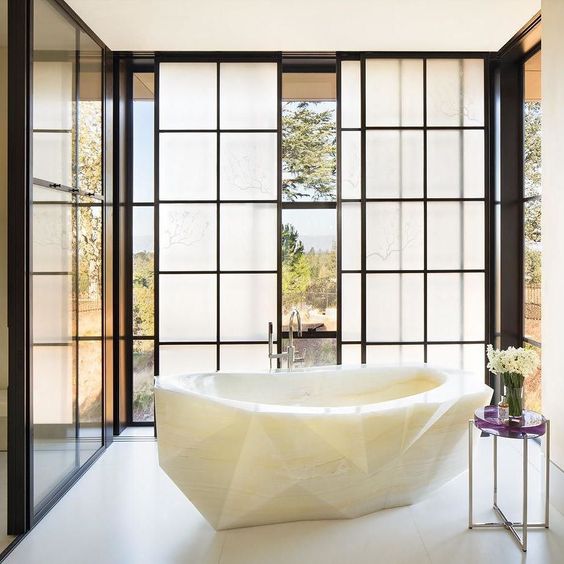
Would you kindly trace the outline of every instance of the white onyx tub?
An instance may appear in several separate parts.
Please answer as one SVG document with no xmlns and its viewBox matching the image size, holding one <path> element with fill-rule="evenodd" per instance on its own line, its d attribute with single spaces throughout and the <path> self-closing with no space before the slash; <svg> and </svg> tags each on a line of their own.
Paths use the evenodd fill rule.
<svg viewBox="0 0 564 564">
<path fill-rule="evenodd" d="M 476 408 L 488 404 L 493 391 L 472 374 L 461 371 L 435 369 L 427 365 L 401 366 L 370 366 L 364 365 L 316 368 L 285 372 L 196 374 L 156 378 L 156 404 L 159 462 L 163 469 L 215 529 L 224 529 L 299 520 L 352 518 L 382 509 L 412 503 L 459 474 L 466 466 L 466 424 Z"/>
</svg>

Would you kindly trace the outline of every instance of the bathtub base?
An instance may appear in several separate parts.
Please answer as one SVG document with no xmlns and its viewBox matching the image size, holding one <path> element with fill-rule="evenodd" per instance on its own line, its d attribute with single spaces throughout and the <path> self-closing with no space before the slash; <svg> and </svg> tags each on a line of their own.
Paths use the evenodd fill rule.
<svg viewBox="0 0 564 564">
<path fill-rule="evenodd" d="M 216 530 L 303 520 L 340 519 L 354 518 L 380 510 L 414 503 L 461 473 L 466 467 L 465 431 L 469 414 L 489 401 L 491 389 L 484 386 L 480 391 L 462 395 L 455 400 L 441 403 L 422 403 L 390 409 L 383 412 L 339 415 L 270 413 L 250 412 L 196 398 L 190 398 L 190 408 L 186 410 L 183 395 L 161 389 L 156 396 L 159 459 L 161 467 Z"/>
</svg>

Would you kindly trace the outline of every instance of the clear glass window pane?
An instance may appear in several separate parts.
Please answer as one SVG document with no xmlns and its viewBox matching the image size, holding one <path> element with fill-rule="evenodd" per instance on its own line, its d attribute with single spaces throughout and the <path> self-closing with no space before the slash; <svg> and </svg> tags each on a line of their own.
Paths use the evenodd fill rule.
<svg viewBox="0 0 564 564">
<path fill-rule="evenodd" d="M 401 131 L 373 130 L 366 132 L 366 185 L 367 197 L 378 198 L 417 198 L 423 196 L 424 170 L 423 131 Z"/>
<path fill-rule="evenodd" d="M 317 331 L 336 330 L 336 312 L 337 280 L 336 255 L 336 211 L 332 209 L 299 210 L 284 209 L 282 219 L 282 312 L 283 326 L 287 326 L 290 313 L 293 308 L 299 309 L 304 329 Z"/>
<path fill-rule="evenodd" d="M 337 365 L 337 348 L 336 339 L 324 338 L 300 338 L 293 341 L 296 348 L 296 356 L 305 359 L 296 365 L 305 367 Z M 283 338 L 282 344 L 284 351 L 288 345 L 288 340 Z M 282 368 L 286 367 L 285 361 L 282 361 Z"/>
<path fill-rule="evenodd" d="M 484 122 L 484 68 L 482 59 L 427 59 L 427 124 L 431 126 L 482 126 Z"/>
<path fill-rule="evenodd" d="M 81 426 L 80 433 L 82 440 L 80 445 L 81 457 L 86 459 L 101 446 L 102 431 L 101 429 L 102 409 L 102 340 L 89 340 L 87 341 L 79 341 L 78 349 L 79 367 L 78 390 L 78 399 L 79 419 Z"/>
<path fill-rule="evenodd" d="M 133 336 L 154 336 L 154 208 L 146 206 L 140 207 L 134 206 L 132 211 L 133 215 L 132 236 L 132 279 L 133 285 L 132 308 Z"/>
<path fill-rule="evenodd" d="M 287 101 L 283 103 L 282 124 L 282 197 L 284 201 L 334 201 L 336 197 L 336 101 L 314 101 L 310 102 L 303 101 Z"/>
<path fill-rule="evenodd" d="M 277 204 L 243 204 L 231 203 L 221 205 L 220 216 L 220 262 L 221 270 L 277 270 Z"/>
<path fill-rule="evenodd" d="M 341 364 L 345 365 L 352 364 L 361 364 L 361 345 L 353 344 L 349 345 L 344 343 L 341 348 Z"/>
<path fill-rule="evenodd" d="M 216 369 L 216 345 L 161 345 L 159 349 L 159 357 L 160 375 L 188 374 L 198 372 L 214 372 Z"/>
<path fill-rule="evenodd" d="M 419 363 L 424 362 L 424 349 L 423 345 L 369 345 L 366 349 L 366 364 L 400 364 Z"/>
<path fill-rule="evenodd" d="M 160 216 L 159 225 L 160 236 L 159 263 L 161 271 L 191 271 L 214 270 L 216 266 L 216 243 L 217 237 L 216 204 L 160 204 L 159 209 Z"/>
<path fill-rule="evenodd" d="M 423 315 L 423 300 L 424 296 L 423 275 L 417 274 L 368 274 L 366 278 L 366 309 L 367 341 L 384 342 L 419 341 L 423 339 L 424 320 Z"/>
<path fill-rule="evenodd" d="M 277 133 L 222 133 L 221 138 L 221 153 L 220 190 L 221 198 L 227 200 L 277 200 Z"/>
<path fill-rule="evenodd" d="M 268 356 L 268 345 L 258 344 L 250 345 L 220 345 L 220 369 L 230 371 L 268 371 L 270 368 L 270 362 Z"/>
<path fill-rule="evenodd" d="M 484 275 L 480 273 L 448 273 L 444 274 L 428 274 L 428 338 L 432 341 L 484 340 L 484 298 L 485 292 Z"/>
<path fill-rule="evenodd" d="M 524 400 L 525 408 L 533 411 L 542 412 L 542 367 L 540 364 L 536 371 L 525 379 L 524 386 Z M 523 343 L 523 347 L 529 349 L 533 350 L 538 354 L 539 358 L 542 358 L 541 352 L 541 348 L 532 345 L 528 343 Z"/>
<path fill-rule="evenodd" d="M 428 198 L 479 198 L 484 197 L 484 132 L 472 130 L 462 131 L 439 131 L 427 131 L 427 152 L 428 156 L 427 167 Z"/>
<path fill-rule="evenodd" d="M 102 272 L 103 268 L 102 257 L 102 207 L 98 205 L 81 205 L 78 209 L 78 293 L 79 336 L 102 336 Z"/>
<path fill-rule="evenodd" d="M 151 340 L 133 340 L 133 422 L 149 422 L 154 420 L 154 397 L 153 393 L 154 371 L 154 342 Z"/>
<path fill-rule="evenodd" d="M 276 274 L 225 274 L 220 276 L 220 339 L 225 340 L 263 340 L 267 339 L 268 322 L 276 320 L 277 279 Z"/>
<path fill-rule="evenodd" d="M 159 276 L 159 324 L 161 341 L 215 341 L 217 336 L 216 323 L 216 275 L 210 275 L 172 274 Z"/>
<path fill-rule="evenodd" d="M 418 126 L 423 125 L 423 61 L 415 59 L 367 59 L 366 64 L 366 126 Z"/>
<path fill-rule="evenodd" d="M 341 209 L 341 250 L 342 254 L 341 258 L 343 270 L 360 270 L 361 266 L 361 203 L 343 202 Z"/>
<path fill-rule="evenodd" d="M 427 206 L 428 248 L 428 269 L 484 269 L 484 204 L 480 202 L 429 202 Z"/>
<path fill-rule="evenodd" d="M 159 67 L 159 129 L 215 129 L 217 125 L 217 63 L 161 63 Z"/>
<path fill-rule="evenodd" d="M 542 304 L 541 294 L 542 272 L 542 248 L 541 225 L 541 201 L 537 199 L 524 202 L 524 321 L 524 335 L 529 338 L 539 343 L 542 341 L 541 334 Z"/>
<path fill-rule="evenodd" d="M 341 61 L 341 126 L 347 128 L 360 128 L 361 113 L 360 108 L 361 102 L 360 65 L 360 61 Z"/>
<path fill-rule="evenodd" d="M 360 132 L 350 131 L 343 131 L 341 134 L 340 170 L 341 168 L 341 197 L 344 199 L 357 199 L 361 197 L 361 141 Z"/>
<path fill-rule="evenodd" d="M 79 34 L 80 51 L 79 60 L 79 83 L 78 87 L 79 105 L 77 112 L 78 127 L 77 136 L 77 143 L 78 160 L 77 167 L 78 179 L 78 188 L 84 191 L 98 194 L 102 194 L 102 163 L 103 159 L 102 138 L 102 50 L 94 40 L 81 30 Z"/>
<path fill-rule="evenodd" d="M 159 138 L 159 196 L 161 200 L 215 200 L 217 196 L 217 133 L 162 133 Z"/>
<path fill-rule="evenodd" d="M 277 63 L 220 63 L 220 123 L 222 129 L 277 129 L 278 90 L 278 68 Z"/>
<path fill-rule="evenodd" d="M 361 340 L 361 318 L 362 314 L 361 309 L 361 274 L 342 274 L 342 284 L 341 295 L 342 305 L 341 309 L 342 319 L 341 326 L 343 341 L 357 341 Z"/>
<path fill-rule="evenodd" d="M 368 202 L 366 206 L 366 235 L 367 269 L 380 270 L 423 269 L 423 203 L 379 202 Z"/>
</svg>

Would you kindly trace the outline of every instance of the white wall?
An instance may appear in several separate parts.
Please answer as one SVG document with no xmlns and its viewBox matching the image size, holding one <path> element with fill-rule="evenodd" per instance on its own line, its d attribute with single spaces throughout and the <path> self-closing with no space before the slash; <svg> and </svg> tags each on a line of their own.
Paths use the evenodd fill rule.
<svg viewBox="0 0 564 564">
<path fill-rule="evenodd" d="M 540 0 L 118 0 L 66 0 L 69 4 L 112 50 L 187 50 L 204 51 L 225 50 L 322 51 L 353 50 L 392 51 L 459 50 L 496 51 L 520 29 L 540 8 Z"/>
<path fill-rule="evenodd" d="M 543 110 L 542 153 L 543 193 L 542 206 L 543 272 L 542 304 L 543 408 L 552 421 L 553 438 L 552 443 L 552 460 L 564 470 L 564 32 L 564 0 L 542 0 L 543 29 L 542 34 L 542 98 Z"/>
</svg>

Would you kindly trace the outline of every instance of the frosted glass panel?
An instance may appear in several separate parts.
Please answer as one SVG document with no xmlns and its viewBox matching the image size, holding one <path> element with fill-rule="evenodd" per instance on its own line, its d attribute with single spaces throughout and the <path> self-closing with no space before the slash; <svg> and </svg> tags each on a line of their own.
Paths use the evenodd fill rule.
<svg viewBox="0 0 564 564">
<path fill-rule="evenodd" d="M 347 128 L 360 128 L 361 124 L 361 104 L 360 61 L 343 61 L 341 64 L 341 126 Z"/>
<path fill-rule="evenodd" d="M 275 200 L 277 196 L 277 176 L 278 172 L 277 147 L 277 135 L 273 133 L 223 133 L 221 137 L 221 167 L 220 188 L 221 198 L 229 200 Z"/>
<path fill-rule="evenodd" d="M 74 336 L 72 295 L 72 275 L 34 275 L 33 280 L 33 343 L 66 343 Z"/>
<path fill-rule="evenodd" d="M 33 346 L 33 424 L 71 424 L 74 419 L 74 346 Z"/>
<path fill-rule="evenodd" d="M 424 166 L 423 131 L 400 131 L 372 130 L 366 132 L 366 184 L 367 198 L 414 198 L 423 196 Z"/>
<path fill-rule="evenodd" d="M 220 125 L 222 129 L 277 129 L 278 102 L 278 68 L 277 63 L 220 63 Z"/>
<path fill-rule="evenodd" d="M 32 209 L 33 217 L 33 272 L 70 272 L 72 268 L 72 240 L 73 234 L 72 221 L 73 213 L 71 204 L 64 203 L 59 205 L 53 204 L 35 204 Z"/>
<path fill-rule="evenodd" d="M 159 129 L 215 129 L 217 125 L 217 63 L 161 63 L 159 67 Z"/>
<path fill-rule="evenodd" d="M 386 364 L 404 364 L 424 362 L 424 349 L 423 345 L 376 345 L 372 346 L 368 345 L 366 349 L 366 364 L 372 363 L 377 364 L 383 363 Z"/>
<path fill-rule="evenodd" d="M 482 131 L 468 130 L 470 131 L 428 131 L 427 135 L 428 141 L 428 165 L 427 169 L 428 191 L 428 198 L 484 197 L 484 135 Z"/>
<path fill-rule="evenodd" d="M 35 132 L 33 135 L 33 177 L 68 186 L 73 186 L 72 173 L 72 166 L 73 162 L 72 153 L 72 134 L 69 132 Z"/>
<path fill-rule="evenodd" d="M 159 348 L 159 355 L 160 375 L 188 374 L 196 372 L 214 372 L 216 369 L 216 345 L 161 345 Z"/>
<path fill-rule="evenodd" d="M 216 204 L 160 204 L 160 248 L 159 265 L 161 271 L 174 270 L 214 270 L 216 265 Z"/>
<path fill-rule="evenodd" d="M 361 345 L 349 345 L 343 344 L 341 350 L 341 364 L 361 364 Z"/>
<path fill-rule="evenodd" d="M 268 371 L 270 367 L 268 356 L 268 345 L 257 344 L 251 345 L 224 345 L 220 346 L 220 369 L 231 371 Z"/>
<path fill-rule="evenodd" d="M 479 344 L 472 344 L 468 345 L 429 345 L 427 351 L 428 363 L 438 366 L 448 368 L 462 369 L 472 371 L 479 379 L 483 381 L 486 363 L 485 358 L 485 345 Z"/>
<path fill-rule="evenodd" d="M 361 274 L 342 274 L 342 285 L 341 294 L 342 306 L 341 311 L 342 319 L 341 323 L 342 333 L 342 340 L 347 341 L 357 341 L 361 340 Z"/>
<path fill-rule="evenodd" d="M 228 274 L 220 276 L 220 339 L 225 340 L 267 340 L 268 321 L 276 321 L 277 293 L 277 279 L 276 274 Z"/>
<path fill-rule="evenodd" d="M 61 129 L 68 130 L 72 129 L 73 89 L 73 63 L 60 61 L 36 61 L 33 65 L 33 129 Z"/>
<path fill-rule="evenodd" d="M 360 203 L 342 203 L 341 214 L 342 212 L 341 225 L 342 270 L 360 270 L 361 266 L 361 207 Z"/>
<path fill-rule="evenodd" d="M 361 197 L 361 139 L 360 132 L 348 131 L 341 132 L 341 158 L 340 162 L 341 176 L 341 197 L 344 199 L 357 199 Z"/>
<path fill-rule="evenodd" d="M 366 64 L 366 126 L 418 126 L 423 125 L 423 60 L 409 59 L 367 59 Z"/>
<path fill-rule="evenodd" d="M 431 126 L 482 126 L 484 122 L 484 104 L 483 61 L 479 59 L 427 59 L 427 124 Z"/>
<path fill-rule="evenodd" d="M 417 274 L 367 274 L 366 307 L 367 341 L 382 341 L 386 342 L 422 340 L 424 324 L 423 313 L 423 300 L 424 296 L 423 275 Z"/>
<path fill-rule="evenodd" d="M 428 269 L 484 269 L 484 204 L 480 202 L 429 202 L 427 207 L 428 219 Z"/>
<path fill-rule="evenodd" d="M 484 340 L 484 295 L 485 291 L 484 280 L 484 275 L 479 273 L 467 273 L 463 274 L 428 274 L 428 339 L 433 341 Z"/>
<path fill-rule="evenodd" d="M 159 275 L 159 317 L 160 341 L 215 341 L 217 336 L 216 329 L 216 275 L 189 275 L 174 274 L 170 275 Z"/>
<path fill-rule="evenodd" d="M 379 203 L 370 202 L 366 204 L 367 269 L 380 270 L 423 269 L 423 204 L 419 203 L 377 202 Z"/>
<path fill-rule="evenodd" d="M 162 133 L 159 139 L 159 196 L 161 200 L 215 200 L 217 196 L 217 174 L 216 170 L 217 148 L 217 138 L 215 133 Z"/>
<path fill-rule="evenodd" d="M 220 264 L 221 270 L 277 270 L 277 204 L 222 204 L 220 212 Z"/>
</svg>

